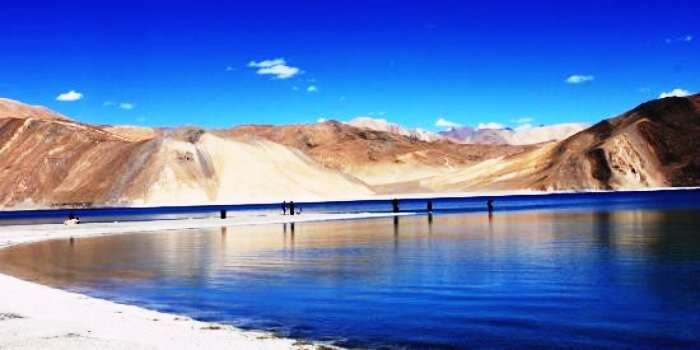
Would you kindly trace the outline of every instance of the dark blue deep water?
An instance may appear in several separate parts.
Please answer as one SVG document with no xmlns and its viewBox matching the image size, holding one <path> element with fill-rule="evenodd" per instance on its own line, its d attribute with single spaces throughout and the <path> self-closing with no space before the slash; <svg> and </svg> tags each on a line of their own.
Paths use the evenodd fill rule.
<svg viewBox="0 0 700 350">
<path fill-rule="evenodd" d="M 524 208 L 499 207 L 491 219 L 484 212 L 443 210 L 429 219 L 425 214 L 411 217 L 300 224 L 176 231 L 83 239 L 50 241 L 0 250 L 0 270 L 28 279 L 113 300 L 254 329 L 270 330 L 282 335 L 360 348 L 617 348 L 621 349 L 700 348 L 700 198 L 694 190 L 671 193 L 622 194 L 570 204 L 550 198 L 544 204 L 534 199 Z"/>
</svg>

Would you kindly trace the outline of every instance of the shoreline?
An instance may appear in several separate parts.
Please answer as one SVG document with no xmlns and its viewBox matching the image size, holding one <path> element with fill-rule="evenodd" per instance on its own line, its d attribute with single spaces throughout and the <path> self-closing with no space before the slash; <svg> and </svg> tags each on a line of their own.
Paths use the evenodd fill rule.
<svg viewBox="0 0 700 350">
<path fill-rule="evenodd" d="M 536 197 L 554 195 L 579 194 L 604 194 L 646 192 L 684 191 L 700 190 L 700 186 L 696 187 L 661 187 L 629 188 L 613 190 L 599 190 L 593 189 L 573 190 L 542 191 L 525 189 L 521 190 L 488 191 L 478 192 L 430 192 L 395 194 L 377 194 L 365 197 L 339 198 L 286 198 L 282 199 L 274 198 L 267 198 L 255 201 L 228 201 L 196 202 L 180 203 L 176 202 L 126 203 L 119 203 L 80 207 L 61 206 L 57 207 L 33 206 L 17 206 L 0 208 L 0 212 L 12 212 L 55 210 L 110 209 L 117 208 L 140 209 L 150 209 L 180 207 L 204 207 L 208 206 L 217 207 L 272 206 L 277 206 L 284 200 L 289 201 L 290 199 L 301 205 L 308 204 L 333 203 L 348 203 L 368 201 L 385 201 L 394 199 L 405 200 L 471 199 L 487 197 L 499 198 L 517 196 L 531 196 Z"/>
<path fill-rule="evenodd" d="M 334 348 L 323 344 L 314 344 L 290 338 L 279 337 L 269 332 L 244 330 L 225 324 L 198 321 L 186 316 L 159 312 L 131 305 L 113 302 L 46 286 L 0 273 L 0 349 L 67 348 L 134 349 L 179 349 L 206 348 L 210 350 L 237 348 L 278 349 L 307 349 Z M 0 227 L 0 250 L 17 245 L 55 239 L 83 238 L 141 232 L 145 234 L 167 230 L 179 230 L 228 226 L 244 226 L 393 217 L 414 215 L 407 213 L 307 214 L 299 216 L 264 215 L 223 219 L 218 218 L 109 223 L 91 223 L 69 226 L 61 224 L 17 225 Z"/>
</svg>

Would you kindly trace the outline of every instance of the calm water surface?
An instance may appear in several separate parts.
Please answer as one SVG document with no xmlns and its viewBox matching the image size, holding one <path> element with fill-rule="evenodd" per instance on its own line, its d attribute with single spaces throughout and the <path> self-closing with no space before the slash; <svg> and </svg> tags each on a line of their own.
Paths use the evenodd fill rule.
<svg viewBox="0 0 700 350">
<path fill-rule="evenodd" d="M 288 336 L 333 342 L 340 345 L 364 348 L 700 348 L 700 209 L 618 210 L 534 211 L 496 214 L 491 221 L 486 214 L 472 213 L 434 216 L 431 223 L 426 216 L 349 221 L 301 224 L 176 231 L 83 239 L 47 241 L 0 251 L 0 271 L 95 296 L 249 328 L 271 330 Z"/>
</svg>

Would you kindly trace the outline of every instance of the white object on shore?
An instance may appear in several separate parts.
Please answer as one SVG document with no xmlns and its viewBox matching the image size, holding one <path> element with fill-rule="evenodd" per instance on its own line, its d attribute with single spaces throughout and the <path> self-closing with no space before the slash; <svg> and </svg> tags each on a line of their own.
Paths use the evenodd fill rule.
<svg viewBox="0 0 700 350">
<path fill-rule="evenodd" d="M 76 218 L 71 218 L 73 219 L 68 219 L 64 221 L 64 225 L 69 226 L 71 226 L 76 225 L 80 223 L 80 220 Z"/>
</svg>

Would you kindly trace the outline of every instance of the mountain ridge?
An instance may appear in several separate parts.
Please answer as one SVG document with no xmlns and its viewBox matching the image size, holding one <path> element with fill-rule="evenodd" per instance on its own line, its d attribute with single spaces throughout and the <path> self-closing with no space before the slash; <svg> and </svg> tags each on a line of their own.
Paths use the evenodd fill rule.
<svg viewBox="0 0 700 350">
<path fill-rule="evenodd" d="M 82 124 L 45 108 L 0 98 L 0 198 L 0 207 L 86 206 L 113 204 L 186 203 L 190 204 L 241 201 L 313 200 L 365 197 L 380 194 L 431 192 L 526 190 L 608 190 L 659 187 L 700 186 L 700 94 L 686 97 L 672 97 L 646 102 L 619 116 L 601 121 L 562 140 L 523 146 L 496 144 L 461 144 L 449 140 L 423 141 L 409 135 L 358 127 L 335 121 L 312 124 L 282 125 L 243 125 L 225 129 L 204 129 L 196 127 L 158 128 Z"/>
</svg>

